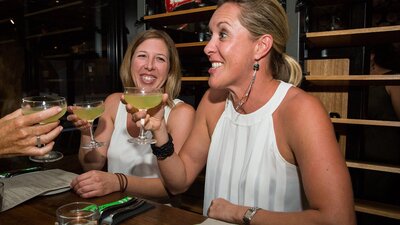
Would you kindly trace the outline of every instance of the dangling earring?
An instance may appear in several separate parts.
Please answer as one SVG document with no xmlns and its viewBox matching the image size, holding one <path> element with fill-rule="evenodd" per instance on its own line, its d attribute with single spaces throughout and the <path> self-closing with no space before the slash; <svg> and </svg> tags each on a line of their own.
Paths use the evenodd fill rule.
<svg viewBox="0 0 400 225">
<path fill-rule="evenodd" d="M 247 90 L 245 94 L 240 100 L 238 104 L 235 108 L 236 112 L 237 111 L 242 108 L 243 104 L 247 101 L 253 85 L 256 77 L 256 73 L 259 69 L 259 64 L 257 60 L 253 66 L 253 75 Z"/>
</svg>

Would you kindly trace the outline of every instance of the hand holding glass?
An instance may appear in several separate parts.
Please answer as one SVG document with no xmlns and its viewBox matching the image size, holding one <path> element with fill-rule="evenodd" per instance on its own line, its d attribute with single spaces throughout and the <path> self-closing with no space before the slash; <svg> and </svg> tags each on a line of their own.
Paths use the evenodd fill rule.
<svg viewBox="0 0 400 225">
<path fill-rule="evenodd" d="M 31 114 L 48 109 L 52 107 L 59 106 L 62 108 L 62 111 L 55 115 L 39 123 L 40 124 L 45 124 L 54 122 L 60 119 L 65 113 L 67 109 L 67 105 L 65 97 L 51 96 L 33 96 L 31 97 L 26 97 L 22 99 L 21 109 L 23 115 L 27 115 Z M 54 151 L 50 151 L 49 153 L 43 156 L 31 156 L 30 159 L 36 162 L 52 162 L 61 159 L 64 155 L 60 152 Z M 36 146 L 39 147 L 41 146 Z"/>
<path fill-rule="evenodd" d="M 94 139 L 93 128 L 93 124 L 94 120 L 102 115 L 105 109 L 104 103 L 101 99 L 101 101 L 86 102 L 76 103 L 74 104 L 73 113 L 77 115 L 80 119 L 87 120 L 90 126 L 90 132 L 91 140 L 89 144 L 83 145 L 80 147 L 87 149 L 96 149 L 96 148 L 104 146 L 104 142 L 99 142 Z"/>
<path fill-rule="evenodd" d="M 140 111 L 146 111 L 151 108 L 155 107 L 161 103 L 162 99 L 162 90 L 158 88 L 125 87 L 124 98 L 126 102 L 136 108 Z M 144 129 L 144 124 L 145 120 L 141 118 L 141 124 L 139 136 L 136 138 L 128 139 L 128 141 L 132 143 L 143 144 L 152 144 L 156 143 L 156 139 L 150 139 L 146 137 Z"/>
</svg>

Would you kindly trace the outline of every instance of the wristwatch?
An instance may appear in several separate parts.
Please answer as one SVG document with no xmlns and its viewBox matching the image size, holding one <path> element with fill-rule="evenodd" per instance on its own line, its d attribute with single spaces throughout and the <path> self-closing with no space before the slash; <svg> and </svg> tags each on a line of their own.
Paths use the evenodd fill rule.
<svg viewBox="0 0 400 225">
<path fill-rule="evenodd" d="M 243 217 L 243 221 L 244 225 L 250 225 L 250 223 L 254 216 L 260 208 L 256 207 L 252 207 L 248 209 L 245 213 Z"/>
</svg>

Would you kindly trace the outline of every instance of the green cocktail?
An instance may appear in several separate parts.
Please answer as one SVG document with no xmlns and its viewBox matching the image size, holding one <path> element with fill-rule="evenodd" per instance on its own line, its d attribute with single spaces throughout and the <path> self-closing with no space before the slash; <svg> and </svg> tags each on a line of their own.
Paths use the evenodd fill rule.
<svg viewBox="0 0 400 225">
<path fill-rule="evenodd" d="M 138 87 L 125 87 L 124 96 L 125 101 L 129 104 L 141 111 L 147 111 L 147 110 L 155 107 L 161 103 L 162 99 L 162 90 L 158 88 Z M 145 120 L 141 118 L 141 123 L 139 137 L 135 138 L 128 139 L 128 142 L 140 144 L 153 144 L 157 141 L 155 139 L 151 139 L 146 137 L 144 129 L 144 124 Z"/>
</svg>

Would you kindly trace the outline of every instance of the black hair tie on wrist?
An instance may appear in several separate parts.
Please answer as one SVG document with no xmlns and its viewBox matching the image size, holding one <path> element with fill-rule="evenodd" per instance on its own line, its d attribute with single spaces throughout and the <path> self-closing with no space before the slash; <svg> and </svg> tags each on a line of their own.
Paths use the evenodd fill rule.
<svg viewBox="0 0 400 225">
<path fill-rule="evenodd" d="M 168 142 L 163 145 L 159 147 L 158 148 L 155 144 L 151 144 L 152 151 L 153 153 L 157 158 L 157 160 L 163 160 L 170 156 L 174 153 L 174 149 L 173 140 L 170 134 L 168 132 Z"/>
</svg>

